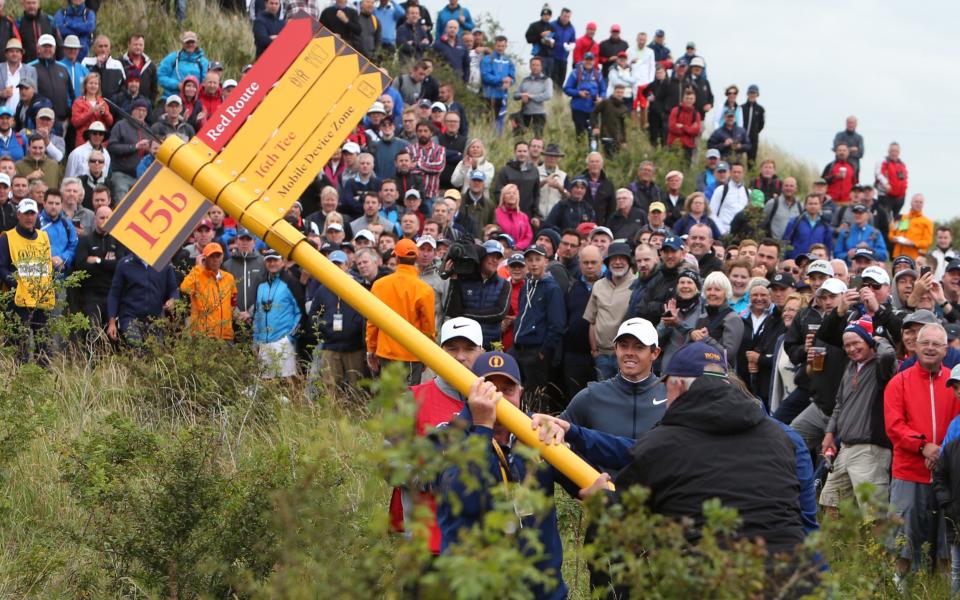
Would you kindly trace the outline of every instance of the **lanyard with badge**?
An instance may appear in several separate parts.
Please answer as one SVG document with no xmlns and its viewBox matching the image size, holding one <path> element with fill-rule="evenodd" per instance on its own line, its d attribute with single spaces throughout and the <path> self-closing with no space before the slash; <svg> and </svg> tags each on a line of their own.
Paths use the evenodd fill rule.
<svg viewBox="0 0 960 600">
<path fill-rule="evenodd" d="M 512 499 L 513 508 L 521 529 L 523 526 L 523 519 L 534 516 L 534 511 L 532 506 L 528 506 L 523 503 L 518 487 L 518 483 L 510 481 L 509 473 L 511 472 L 509 463 L 504 453 L 499 444 L 496 440 L 491 440 L 491 443 L 497 456 L 503 484 L 508 494 Z"/>
<path fill-rule="evenodd" d="M 338 297 L 336 311 L 333 316 L 332 328 L 333 332 L 343 332 L 343 315 L 340 310 L 341 306 L 341 301 Z"/>
</svg>

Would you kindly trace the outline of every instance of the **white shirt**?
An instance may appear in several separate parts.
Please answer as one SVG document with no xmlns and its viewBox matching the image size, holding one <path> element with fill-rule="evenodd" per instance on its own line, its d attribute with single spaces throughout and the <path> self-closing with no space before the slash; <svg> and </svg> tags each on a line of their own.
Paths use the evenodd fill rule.
<svg viewBox="0 0 960 600">
<path fill-rule="evenodd" d="M 88 141 L 73 150 L 68 157 L 65 173 L 64 177 L 78 177 L 89 173 L 89 167 L 88 160 L 93 148 Z M 101 152 L 104 154 L 104 174 L 109 174 L 110 170 L 110 156 L 105 147 Z"/>
<path fill-rule="evenodd" d="M 636 86 L 642 86 L 651 83 L 655 78 L 656 64 L 654 51 L 647 47 L 641 49 L 633 48 L 629 54 L 629 61 L 632 66 L 633 74 L 636 80 Z"/>
<path fill-rule="evenodd" d="M 544 184 L 548 175 L 546 167 L 542 165 L 538 167 L 541 182 L 538 207 L 541 215 L 545 219 L 556 204 L 564 198 L 561 192 L 549 186 Z M 558 177 L 561 184 L 565 186 L 566 182 L 567 174 L 558 167 L 553 171 Z"/>
<path fill-rule="evenodd" d="M 765 312 L 759 316 L 750 311 L 750 315 L 753 329 L 752 331 L 753 335 L 757 334 L 762 326 L 769 313 Z"/>
<path fill-rule="evenodd" d="M 5 104 L 11 111 L 15 111 L 20 99 L 18 85 L 20 81 L 20 74 L 23 67 L 22 63 L 18 68 L 16 72 L 11 72 L 9 63 L 4 62 L 4 69 L 6 69 L 6 78 L 7 86 L 12 87 L 12 91 L 11 95 L 7 100 Z"/>
<path fill-rule="evenodd" d="M 724 186 L 718 186 L 714 191 L 710 201 L 710 210 L 721 234 L 725 235 L 729 233 L 732 220 L 736 215 L 748 205 L 747 188 L 742 184 L 736 184 L 732 179 L 728 183 L 727 193 L 721 207 L 721 198 L 723 198 Z"/>
</svg>

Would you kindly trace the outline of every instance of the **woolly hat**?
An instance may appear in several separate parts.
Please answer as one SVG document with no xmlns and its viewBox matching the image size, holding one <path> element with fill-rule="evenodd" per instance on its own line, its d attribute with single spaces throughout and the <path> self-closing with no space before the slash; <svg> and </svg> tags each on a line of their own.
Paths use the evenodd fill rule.
<svg viewBox="0 0 960 600">
<path fill-rule="evenodd" d="M 869 316 L 865 316 L 860 319 L 851 323 L 844 329 L 844 333 L 848 332 L 857 334 L 859 336 L 872 348 L 876 348 L 876 341 L 872 338 L 874 329 L 872 320 Z"/>
</svg>

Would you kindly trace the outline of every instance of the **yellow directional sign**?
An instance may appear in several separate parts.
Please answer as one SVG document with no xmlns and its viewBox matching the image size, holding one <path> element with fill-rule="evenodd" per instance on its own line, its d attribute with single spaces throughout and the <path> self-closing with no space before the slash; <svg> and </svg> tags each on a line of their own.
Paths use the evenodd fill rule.
<svg viewBox="0 0 960 600">
<path fill-rule="evenodd" d="M 287 162 L 273 184 L 262 197 L 262 201 L 269 203 L 274 214 L 284 216 L 294 201 L 298 200 L 311 181 L 327 162 L 345 138 L 365 115 L 366 110 L 389 83 L 389 78 L 364 59 L 364 74 L 357 78 L 338 101 L 326 114 L 303 145 L 298 154 Z"/>
<path fill-rule="evenodd" d="M 260 151 L 243 170 L 240 180 L 256 191 L 265 190 L 272 184 L 282 169 L 308 140 L 313 124 L 342 100 L 340 93 L 331 90 L 348 90 L 360 74 L 359 55 L 348 49 L 348 53 L 337 57 L 314 86 L 303 97 Z M 231 144 L 217 160 L 222 160 L 226 168 L 230 167 Z M 376 98 L 367 101 L 367 107 L 355 107 L 362 115 Z M 240 135 L 244 135 L 245 129 L 241 129 Z"/>
<path fill-rule="evenodd" d="M 121 204 L 110 220 L 115 225 L 111 231 L 111 235 L 142 259 L 152 265 L 169 263 L 181 244 L 170 244 L 170 240 L 180 238 L 179 234 L 186 229 L 187 235 L 192 230 L 191 223 L 206 211 L 208 204 L 200 193 L 181 179 L 175 172 L 158 162 L 154 162 L 132 188 L 127 197 L 135 200 Z"/>
<path fill-rule="evenodd" d="M 188 142 L 171 135 L 162 144 L 155 163 L 135 185 L 128 200 L 109 223 L 111 233 L 143 259 L 156 266 L 169 260 L 205 206 L 205 196 L 287 258 L 291 258 L 336 294 L 404 346 L 463 394 L 467 394 L 476 376 L 308 244 L 303 234 L 283 219 L 284 214 L 360 120 L 367 109 L 389 83 L 389 77 L 337 39 L 330 40 L 323 32 L 310 43 L 249 119 L 241 127 L 242 112 L 201 131 L 202 135 L 215 137 L 209 145 L 199 135 Z M 497 403 L 497 419 L 524 443 L 540 450 L 546 459 L 582 488 L 593 484 L 599 473 L 564 446 L 543 446 L 530 426 L 530 419 L 509 402 Z M 288 36 L 288 26 L 273 44 L 289 49 L 297 47 Z M 300 36 L 308 34 L 304 27 L 297 27 Z M 263 66 L 266 54 L 253 68 Z M 269 185 L 264 193 L 255 185 Z M 243 79 L 240 86 L 257 83 Z M 243 97 L 234 98 L 242 105 Z"/>
<path fill-rule="evenodd" d="M 310 94 L 310 90 L 325 90 L 330 96 L 332 90 L 339 90 L 357 75 L 356 70 L 345 82 L 342 77 L 343 61 L 337 57 L 337 52 L 349 48 L 337 38 L 328 33 L 312 40 L 271 91 L 230 142 L 216 158 L 216 162 L 229 172 L 240 174 L 260 152 L 265 147 L 274 139 L 278 128 L 298 106 L 305 106 L 306 96 L 311 95 L 314 102 L 318 100 L 316 96 Z M 330 73 L 334 78 L 328 81 L 328 67 L 339 65 L 338 70 Z M 300 123 L 301 127 L 316 117 L 312 117 Z"/>
</svg>

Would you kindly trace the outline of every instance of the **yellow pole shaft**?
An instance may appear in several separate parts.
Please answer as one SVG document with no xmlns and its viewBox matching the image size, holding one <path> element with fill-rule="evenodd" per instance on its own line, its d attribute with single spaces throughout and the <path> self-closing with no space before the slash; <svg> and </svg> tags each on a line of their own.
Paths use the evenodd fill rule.
<svg viewBox="0 0 960 600">
<path fill-rule="evenodd" d="M 388 306 L 327 259 L 305 239 L 302 233 L 280 218 L 263 202 L 255 201 L 257 195 L 241 182 L 234 182 L 222 168 L 210 162 L 211 154 L 203 144 L 184 142 L 175 136 L 169 136 L 163 144 L 156 157 L 240 223 L 255 233 L 271 247 L 294 261 L 374 324 L 402 344 L 436 373 L 466 396 L 477 377 L 411 324 L 400 317 Z M 497 402 L 497 420 L 526 445 L 539 449 L 546 460 L 581 488 L 591 486 L 600 474 L 577 455 L 564 446 L 542 444 L 531 426 L 531 419 L 510 402 Z"/>
</svg>

